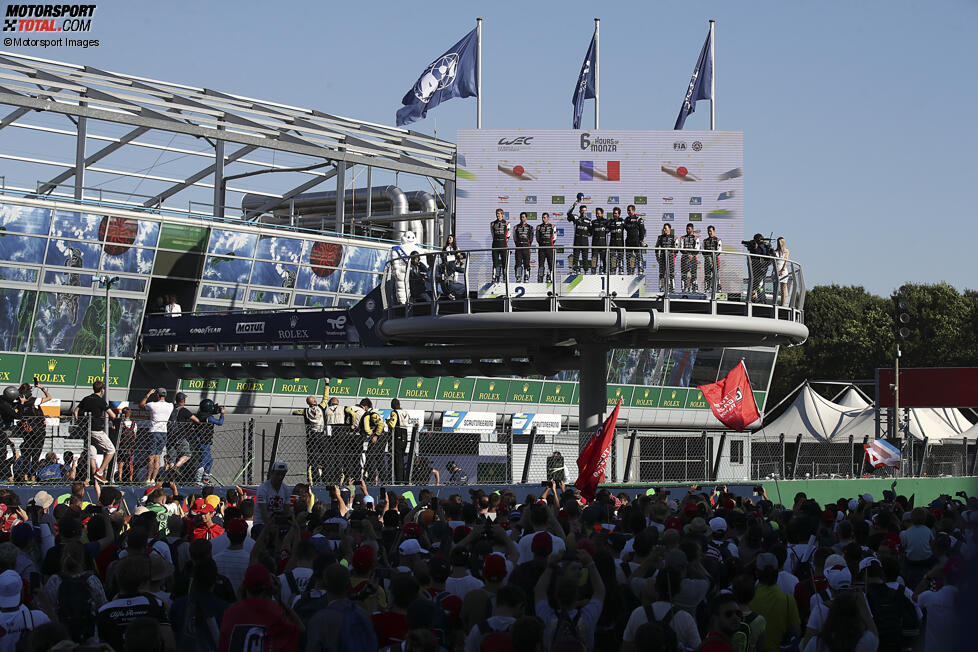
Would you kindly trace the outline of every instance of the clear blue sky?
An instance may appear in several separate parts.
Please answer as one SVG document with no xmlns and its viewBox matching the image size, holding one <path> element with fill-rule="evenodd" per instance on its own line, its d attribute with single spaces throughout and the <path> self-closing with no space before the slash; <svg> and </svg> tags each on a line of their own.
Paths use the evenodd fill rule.
<svg viewBox="0 0 978 652">
<path fill-rule="evenodd" d="M 477 14 L 485 18 L 483 50 L 484 127 L 570 128 L 572 91 L 597 15 L 601 18 L 601 127 L 620 129 L 671 129 L 711 17 L 717 20 L 716 79 L 718 128 L 744 131 L 746 230 L 786 236 L 794 259 L 803 263 L 808 284 L 856 284 L 886 295 L 903 282 L 948 282 L 960 289 L 978 288 L 975 237 L 978 135 L 972 115 L 978 103 L 976 78 L 978 1 L 792 2 L 761 0 L 748 3 L 556 2 L 495 2 L 474 10 L 475 3 L 373 2 L 116 2 L 98 2 L 92 35 L 102 42 L 97 49 L 16 50 L 23 53 L 297 105 L 392 125 L 399 101 L 429 61 L 473 28 Z M 453 139 L 457 128 L 474 128 L 475 98 L 443 103 L 414 128 Z M 708 104 L 702 102 L 686 127 L 708 129 Z M 592 102 L 588 102 L 584 125 L 593 124 Z"/>
</svg>

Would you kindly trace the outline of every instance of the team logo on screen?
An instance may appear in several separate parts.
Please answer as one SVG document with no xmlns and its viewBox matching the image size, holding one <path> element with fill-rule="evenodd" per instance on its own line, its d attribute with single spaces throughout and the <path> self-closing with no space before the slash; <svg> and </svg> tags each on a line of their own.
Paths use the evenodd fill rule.
<svg viewBox="0 0 978 652">
<path fill-rule="evenodd" d="M 619 140 L 611 138 L 593 137 L 588 131 L 580 135 L 580 149 L 595 152 L 618 152 L 617 148 L 619 144 Z"/>
<path fill-rule="evenodd" d="M 551 203 L 551 204 L 556 205 L 563 205 L 565 202 L 565 196 L 560 196 L 554 195 L 556 196 L 552 196 Z"/>
<path fill-rule="evenodd" d="M 662 196 L 662 201 L 664 204 L 671 205 L 673 202 L 674 198 L 671 196 L 664 196 L 663 198 Z"/>
<path fill-rule="evenodd" d="M 693 150 L 698 152 L 702 150 L 703 146 L 703 144 L 699 141 L 694 141 L 692 144 L 692 148 Z"/>
<path fill-rule="evenodd" d="M 674 213 L 670 212 L 666 212 L 662 213 L 662 221 L 674 221 Z"/>
<path fill-rule="evenodd" d="M 695 213 L 689 213 L 688 216 L 688 221 L 692 222 L 701 221 L 702 221 L 702 213 L 698 212 L 693 212 Z"/>
<path fill-rule="evenodd" d="M 677 141 L 673 143 L 673 147 L 674 151 L 685 151 L 687 148 L 686 143 L 681 141 Z"/>
<path fill-rule="evenodd" d="M 616 204 L 620 203 L 619 200 L 619 196 L 608 196 L 607 201 L 608 204 Z"/>
<path fill-rule="evenodd" d="M 634 198 L 633 203 L 637 205 L 647 205 L 647 196 L 634 196 Z"/>
<path fill-rule="evenodd" d="M 731 190 L 732 191 L 726 191 L 722 192 L 718 195 L 717 200 L 720 201 L 729 199 L 733 198 L 735 193 Z"/>
<path fill-rule="evenodd" d="M 691 205 L 695 205 L 697 206 L 702 204 L 702 198 L 699 196 L 692 196 L 689 200 L 689 204 Z"/>
<path fill-rule="evenodd" d="M 537 197 L 534 195 L 527 195 L 529 196 L 525 196 L 524 203 L 527 204 L 536 204 L 537 202 Z"/>
<path fill-rule="evenodd" d="M 517 151 L 529 149 L 532 147 L 533 136 L 518 136 L 516 137 L 503 137 L 498 140 L 497 145 L 497 151 Z"/>
</svg>

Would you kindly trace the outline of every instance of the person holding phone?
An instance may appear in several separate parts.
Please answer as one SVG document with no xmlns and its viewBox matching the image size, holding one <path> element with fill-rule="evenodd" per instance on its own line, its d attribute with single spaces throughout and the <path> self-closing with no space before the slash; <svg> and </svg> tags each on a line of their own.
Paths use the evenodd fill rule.
<svg viewBox="0 0 978 652">
<path fill-rule="evenodd" d="M 168 422 L 173 410 L 174 405 L 166 401 L 167 390 L 163 386 L 149 392 L 139 403 L 140 408 L 147 410 L 150 414 L 151 419 L 147 445 L 147 484 L 155 483 L 160 469 L 160 460 L 166 444 Z"/>
</svg>

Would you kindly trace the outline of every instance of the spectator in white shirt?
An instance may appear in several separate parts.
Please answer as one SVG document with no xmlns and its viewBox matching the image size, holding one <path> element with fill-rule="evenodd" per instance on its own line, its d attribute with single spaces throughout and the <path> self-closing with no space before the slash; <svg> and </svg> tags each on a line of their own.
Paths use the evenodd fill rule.
<svg viewBox="0 0 978 652">
<path fill-rule="evenodd" d="M 227 523 L 226 531 L 230 542 L 229 547 L 221 553 L 213 557 L 218 568 L 218 572 L 228 578 L 235 590 L 240 587 L 250 563 L 250 552 L 244 549 L 243 543 L 247 535 L 247 524 L 241 519 L 233 519 Z"/>
</svg>

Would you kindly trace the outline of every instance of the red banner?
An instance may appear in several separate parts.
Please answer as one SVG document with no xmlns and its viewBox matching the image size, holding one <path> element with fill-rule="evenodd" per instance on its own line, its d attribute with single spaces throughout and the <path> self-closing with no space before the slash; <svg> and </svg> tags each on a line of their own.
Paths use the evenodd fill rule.
<svg viewBox="0 0 978 652">
<path fill-rule="evenodd" d="M 575 485 L 580 490 L 583 497 L 590 501 L 594 498 L 598 485 L 605 480 L 605 469 L 622 400 L 620 396 L 616 407 L 604 424 L 600 432 L 594 436 L 581 453 L 577 461 L 579 472 Z"/>
<path fill-rule="evenodd" d="M 740 432 L 760 417 L 746 371 L 745 363 L 741 361 L 724 379 L 713 384 L 698 386 L 709 403 L 714 415 L 726 426 Z"/>
<path fill-rule="evenodd" d="M 905 368 L 900 369 L 900 407 L 978 407 L 978 368 Z M 892 387 L 895 371 L 891 368 L 879 368 L 877 372 L 877 394 L 879 408 L 891 408 L 894 404 L 894 395 Z"/>
</svg>

